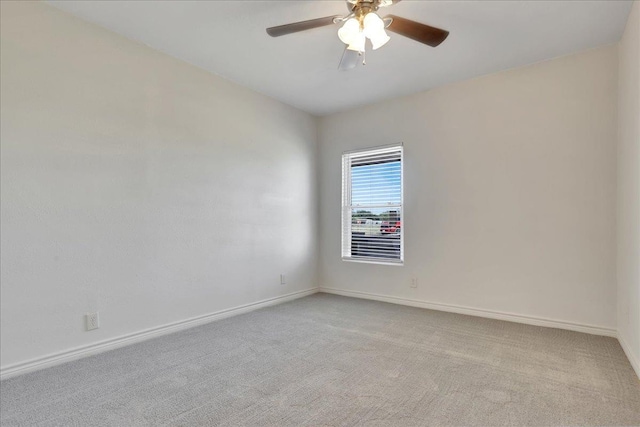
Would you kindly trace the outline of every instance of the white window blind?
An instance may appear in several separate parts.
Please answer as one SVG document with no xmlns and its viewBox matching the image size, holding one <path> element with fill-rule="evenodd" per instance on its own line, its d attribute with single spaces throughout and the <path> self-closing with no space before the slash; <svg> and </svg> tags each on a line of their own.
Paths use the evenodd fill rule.
<svg viewBox="0 0 640 427">
<path fill-rule="evenodd" d="M 403 229 L 402 225 L 403 193 L 403 145 L 396 145 L 367 150 L 344 153 L 342 171 L 342 259 L 399 264 L 403 262 Z"/>
</svg>

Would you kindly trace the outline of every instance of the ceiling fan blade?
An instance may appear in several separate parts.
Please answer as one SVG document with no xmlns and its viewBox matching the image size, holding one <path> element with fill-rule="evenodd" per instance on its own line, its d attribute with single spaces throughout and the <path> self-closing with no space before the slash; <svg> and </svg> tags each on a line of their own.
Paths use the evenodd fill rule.
<svg viewBox="0 0 640 427">
<path fill-rule="evenodd" d="M 342 71 L 346 71 L 352 69 L 356 67 L 358 63 L 360 55 L 359 52 L 345 48 L 338 69 Z"/>
<path fill-rule="evenodd" d="M 325 17 L 293 23 L 272 27 L 266 29 L 267 33 L 273 37 L 277 37 L 289 34 L 308 30 L 320 27 L 334 24 L 334 19 L 341 17 L 338 15 Z"/>
<path fill-rule="evenodd" d="M 433 47 L 437 46 L 445 40 L 449 34 L 448 31 L 433 27 L 417 22 L 393 15 L 389 15 L 385 18 L 392 18 L 392 22 L 387 28 L 388 30 L 412 39 L 419 42 Z"/>
</svg>

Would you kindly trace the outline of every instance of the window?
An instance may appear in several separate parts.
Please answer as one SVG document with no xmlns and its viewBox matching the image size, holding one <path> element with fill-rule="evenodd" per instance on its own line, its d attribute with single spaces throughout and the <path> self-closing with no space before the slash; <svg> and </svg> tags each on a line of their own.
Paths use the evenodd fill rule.
<svg viewBox="0 0 640 427">
<path fill-rule="evenodd" d="M 347 260 L 366 261 L 378 263 L 403 264 L 403 228 L 402 224 L 403 190 L 402 164 L 403 150 L 402 144 L 360 151 L 343 153 L 342 180 L 342 259 Z"/>
</svg>

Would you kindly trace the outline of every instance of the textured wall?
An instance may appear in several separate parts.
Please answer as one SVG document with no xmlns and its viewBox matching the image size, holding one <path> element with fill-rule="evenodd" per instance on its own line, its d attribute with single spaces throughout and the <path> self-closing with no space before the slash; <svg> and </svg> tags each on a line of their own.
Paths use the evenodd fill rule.
<svg viewBox="0 0 640 427">
<path fill-rule="evenodd" d="M 1 357 L 3 367 L 44 355 L 316 286 L 316 122 L 315 118 L 40 3 L 2 1 L 1 6 L 1 188 L 2 196 Z M 102 328 L 84 332 L 83 313 L 100 310 Z M 280 285 L 280 273 L 287 274 L 287 285 Z"/>
</svg>

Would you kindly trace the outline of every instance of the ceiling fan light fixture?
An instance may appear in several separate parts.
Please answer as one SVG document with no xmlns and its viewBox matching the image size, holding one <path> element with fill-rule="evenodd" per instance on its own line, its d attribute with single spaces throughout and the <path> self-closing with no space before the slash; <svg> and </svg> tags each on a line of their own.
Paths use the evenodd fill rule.
<svg viewBox="0 0 640 427">
<path fill-rule="evenodd" d="M 370 41 L 371 41 L 373 50 L 375 50 L 385 45 L 390 39 L 390 38 L 384 30 L 380 31 L 382 32 L 376 34 L 373 36 L 369 37 Z"/>
<path fill-rule="evenodd" d="M 360 32 L 360 24 L 358 20 L 354 18 L 349 18 L 344 24 L 338 31 L 338 36 L 342 42 L 348 45 L 352 44 L 359 36 Z"/>
<path fill-rule="evenodd" d="M 351 50 L 359 52 L 364 52 L 365 50 L 365 45 L 366 39 L 365 35 L 361 32 L 358 32 L 354 38 L 352 40 L 347 47 L 348 50 Z"/>
<path fill-rule="evenodd" d="M 374 12 L 370 12 L 365 15 L 363 20 L 363 24 L 364 32 L 367 37 L 371 34 L 375 33 L 380 29 L 384 29 L 384 23 L 382 19 Z"/>
<path fill-rule="evenodd" d="M 390 39 L 385 30 L 385 23 L 376 13 L 370 12 L 364 17 L 363 24 L 364 28 L 363 33 L 366 37 L 370 39 L 374 50 L 378 49 L 387 43 Z"/>
</svg>

